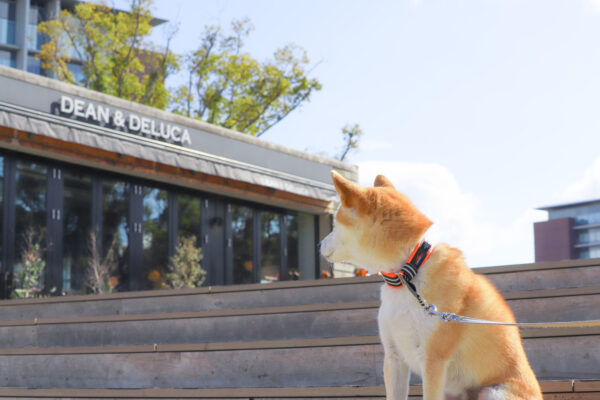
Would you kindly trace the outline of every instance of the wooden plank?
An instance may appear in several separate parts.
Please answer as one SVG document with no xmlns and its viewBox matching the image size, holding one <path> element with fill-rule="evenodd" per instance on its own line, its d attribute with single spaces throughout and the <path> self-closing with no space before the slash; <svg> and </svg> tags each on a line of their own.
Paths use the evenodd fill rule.
<svg viewBox="0 0 600 400">
<path fill-rule="evenodd" d="M 542 298 L 561 297 L 570 296 L 593 295 L 600 294 L 600 286 L 591 286 L 589 287 L 568 288 L 539 290 L 529 290 L 513 292 L 508 292 L 502 293 L 506 300 L 527 299 Z"/>
<path fill-rule="evenodd" d="M 600 335 L 600 327 L 590 327 L 588 328 L 543 328 L 523 329 L 522 328 L 520 332 L 523 339 L 547 338 L 558 337 L 572 337 L 577 336 Z"/>
<path fill-rule="evenodd" d="M 573 392 L 573 380 L 565 380 L 563 381 L 541 381 L 540 384 L 543 393 L 564 393 Z"/>
<path fill-rule="evenodd" d="M 359 277 L 313 280 L 308 280 L 284 281 L 265 284 L 256 283 L 256 284 L 233 285 L 229 286 L 207 286 L 198 288 L 186 289 L 166 289 L 152 290 L 95 295 L 79 295 L 54 297 L 35 299 L 9 299 L 0 301 L 0 307 L 7 307 L 20 305 L 37 304 L 48 304 L 82 302 L 109 301 L 119 299 L 139 299 L 180 296 L 186 296 L 200 294 L 232 293 L 241 292 L 268 291 L 283 289 L 315 287 L 334 287 L 342 285 L 350 285 L 376 283 L 382 283 L 380 276 L 373 276 L 369 277 Z"/>
<path fill-rule="evenodd" d="M 17 326 L 45 325 L 64 324 L 87 323 L 123 322 L 146 321 L 209 318 L 240 316 L 245 316 L 279 314 L 286 314 L 310 312 L 316 312 L 344 310 L 375 309 L 379 307 L 380 301 L 360 301 L 358 302 L 346 302 L 319 304 L 313 304 L 286 306 L 279 306 L 239 309 L 221 309 L 191 312 L 169 312 L 150 314 L 142 314 L 108 315 L 77 317 L 47 318 L 37 318 L 28 320 L 10 321 L 0 321 L 0 327 Z"/>
<path fill-rule="evenodd" d="M 108 383 L 114 388 L 175 387 L 192 388 L 201 381 L 204 388 L 220 388 L 230 386 L 232 382 L 245 387 L 333 386 L 338 385 L 370 386 L 382 384 L 383 349 L 376 337 L 366 338 L 349 338 L 343 343 L 336 339 L 281 341 L 195 345 L 151 346 L 123 346 L 117 349 L 101 348 L 47 349 L 43 355 L 25 348 L 20 354 L 13 353 L 0 356 L 0 386 L 41 388 L 46 387 L 89 388 L 100 387 Z M 568 377 L 600 380 L 600 355 L 594 350 L 600 347 L 600 335 L 582 337 L 527 339 L 524 344 L 532 367 L 540 379 L 556 379 Z"/>
<path fill-rule="evenodd" d="M 501 273 L 520 271 L 536 271 L 569 268 L 575 268 L 591 266 L 600 266 L 600 258 L 593 258 L 591 259 L 586 259 L 568 260 L 552 262 L 544 262 L 520 264 L 508 265 L 500 266 L 480 267 L 473 268 L 473 271 L 479 274 L 487 275 Z"/>
<path fill-rule="evenodd" d="M 165 352 L 195 352 L 270 349 L 320 347 L 355 346 L 377 344 L 381 343 L 378 336 L 357 336 L 349 337 L 271 340 L 202 343 L 180 344 L 160 344 L 116 346 L 80 346 L 43 348 L 37 347 L 15 348 L 8 348 L 0 349 L 0 356 L 39 355 L 98 354 L 146 353 Z"/>
<path fill-rule="evenodd" d="M 3 372 L 0 378 L 0 387 L 57 388 L 73 388 L 90 389 L 108 386 L 115 389 L 170 388 L 197 388 L 199 384 L 204 388 L 227 388 L 233 386 L 255 388 L 331 386 L 377 386 L 383 384 L 382 367 L 383 348 L 379 345 L 329 347 L 265 349 L 237 351 L 215 351 L 178 353 L 92 354 L 80 355 L 74 354 L 60 355 L 0 356 L 0 368 Z"/>
<path fill-rule="evenodd" d="M 543 396 L 544 400 L 598 400 L 599 398 L 598 393 L 550 393 Z"/>
<path fill-rule="evenodd" d="M 157 398 L 208 398 L 231 399 L 236 398 L 271 399 L 295 399 L 300 400 L 304 399 L 327 398 L 331 400 L 357 398 L 364 400 L 373 399 L 382 399 L 386 396 L 384 386 L 365 386 L 357 387 L 341 386 L 338 387 L 261 388 L 187 389 L 163 389 L 159 388 L 145 389 L 38 389 L 0 388 L 0 398 L 12 397 L 47 398 L 125 398 L 129 399 L 140 398 L 152 399 Z M 567 400 L 579 398 L 570 396 L 577 394 L 571 392 L 572 381 L 542 381 L 541 385 L 546 400 L 550 399 L 554 400 L 563 399 Z M 422 387 L 413 385 L 409 391 L 409 398 L 422 398 Z"/>
<path fill-rule="evenodd" d="M 575 392 L 600 392 L 600 380 L 593 380 L 585 381 L 577 380 L 574 382 L 574 386 Z"/>
<path fill-rule="evenodd" d="M 79 324 L 44 325 L 35 327 L 37 335 L 21 335 L 19 331 L 29 328 L 0 328 L 0 337 L 5 337 L 4 341 L 0 342 L 0 347 L 22 347 L 29 346 L 45 347 L 68 346 L 108 346 L 112 345 L 167 344 L 295 339 L 344 337 L 350 334 L 354 336 L 377 336 L 377 309 L 363 309 L 339 310 L 285 314 L 252 315 L 195 319 L 144 321 Z"/>
<path fill-rule="evenodd" d="M 510 292 L 528 290 L 535 290 L 565 288 L 570 288 L 586 286 L 600 286 L 600 267 L 596 266 L 586 266 L 588 267 L 569 268 L 535 271 L 520 271 L 497 273 L 499 274 L 484 275 L 502 292 Z"/>
</svg>

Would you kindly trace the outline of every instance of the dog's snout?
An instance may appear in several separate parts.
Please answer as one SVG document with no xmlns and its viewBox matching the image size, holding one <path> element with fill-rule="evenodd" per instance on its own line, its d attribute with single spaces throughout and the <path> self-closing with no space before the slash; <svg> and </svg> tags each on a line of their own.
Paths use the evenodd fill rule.
<svg viewBox="0 0 600 400">
<path fill-rule="evenodd" d="M 320 250 L 322 245 L 322 242 L 318 242 L 317 245 L 317 250 Z"/>
</svg>

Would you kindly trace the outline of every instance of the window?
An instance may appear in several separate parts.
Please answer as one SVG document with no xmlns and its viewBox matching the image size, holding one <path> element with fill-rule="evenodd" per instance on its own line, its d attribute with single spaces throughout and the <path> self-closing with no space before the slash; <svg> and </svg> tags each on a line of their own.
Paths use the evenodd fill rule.
<svg viewBox="0 0 600 400">
<path fill-rule="evenodd" d="M 27 45 L 30 50 L 40 50 L 43 43 L 43 35 L 37 32 L 37 28 L 38 24 L 44 21 L 44 7 L 43 3 L 36 4 L 36 2 L 32 2 L 29 8 L 29 14 L 27 30 Z"/>
<path fill-rule="evenodd" d="M 24 160 L 18 160 L 16 164 L 16 185 L 15 208 L 15 261 L 14 272 L 16 277 L 23 266 L 23 253 L 28 249 L 28 243 L 34 245 L 39 246 L 45 260 L 45 251 L 47 247 L 46 214 L 47 172 L 47 167 L 38 163 Z"/>
<path fill-rule="evenodd" d="M 63 293 L 84 293 L 86 289 L 87 270 L 90 258 L 89 244 L 91 239 L 92 223 L 92 180 L 90 176 L 69 170 L 64 171 L 63 210 L 64 214 L 63 225 L 62 284 Z M 98 253 L 102 260 L 103 256 Z"/>
<path fill-rule="evenodd" d="M 177 240 L 188 237 L 193 236 L 196 238 L 197 245 L 200 246 L 202 242 L 201 231 L 202 202 L 200 198 L 190 195 L 181 194 L 177 196 L 177 209 L 178 217 Z"/>
<path fill-rule="evenodd" d="M 16 10 L 16 4 L 14 0 L 0 0 L 0 43 L 14 45 L 15 43 L 15 32 Z"/>
<path fill-rule="evenodd" d="M 0 50 L 0 65 L 2 65 L 15 68 L 16 66 L 16 53 L 11 51 Z"/>
<path fill-rule="evenodd" d="M 287 241 L 286 245 L 287 253 L 287 266 L 288 280 L 296 280 L 300 279 L 299 261 L 298 256 L 298 219 L 297 215 L 286 215 L 284 218 L 286 233 L 286 237 Z"/>
<path fill-rule="evenodd" d="M 262 283 L 274 282 L 280 280 L 281 260 L 281 235 L 280 214 L 271 212 L 263 212 L 261 216 L 261 258 L 260 281 Z"/>
<path fill-rule="evenodd" d="M 41 75 L 42 73 L 41 65 L 41 61 L 37 59 L 33 55 L 29 55 L 27 59 L 27 71 L 34 74 Z"/>
<path fill-rule="evenodd" d="M 2 232 L 3 223 L 3 219 L 4 213 L 3 214 L 4 198 L 4 158 L 0 156 L 0 232 Z M 3 249 L 2 242 L 0 242 L 0 271 L 4 272 L 3 257 Z"/>
<path fill-rule="evenodd" d="M 147 282 L 148 287 L 158 289 L 163 287 L 166 282 L 166 275 L 168 271 L 168 191 L 159 189 L 158 188 L 144 188 L 143 209 L 143 236 L 142 240 L 143 250 L 143 269 Z"/>
<path fill-rule="evenodd" d="M 231 209 L 232 213 L 232 236 L 233 258 L 233 283 L 236 284 L 250 283 L 254 282 L 253 236 L 254 235 L 253 226 L 254 213 L 252 209 L 243 206 L 233 205 Z"/>
<path fill-rule="evenodd" d="M 83 70 L 83 66 L 80 64 L 69 62 L 68 61 L 67 66 L 68 70 L 73 74 L 73 76 L 75 83 L 79 84 L 83 84 L 85 80 L 85 76 Z"/>
<path fill-rule="evenodd" d="M 297 253 L 300 278 L 308 280 L 317 278 L 316 273 L 316 243 L 315 220 L 314 215 L 300 212 L 297 215 L 297 234 L 298 240 L 297 244 L 298 248 Z"/>
<path fill-rule="evenodd" d="M 116 272 L 112 284 L 116 290 L 127 290 L 129 286 L 129 244 L 128 231 L 129 189 L 130 185 L 122 181 L 112 180 L 104 180 L 102 184 L 102 230 L 101 253 L 104 257 L 112 246 L 116 259 Z"/>
</svg>

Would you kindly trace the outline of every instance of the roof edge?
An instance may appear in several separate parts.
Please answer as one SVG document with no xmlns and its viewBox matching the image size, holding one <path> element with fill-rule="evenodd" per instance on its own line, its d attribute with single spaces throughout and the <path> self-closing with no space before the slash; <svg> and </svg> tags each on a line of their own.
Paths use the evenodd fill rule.
<svg viewBox="0 0 600 400">
<path fill-rule="evenodd" d="M 304 152 L 281 145 L 265 141 L 256 137 L 187 117 L 102 93 L 35 74 L 13 68 L 0 65 L 0 75 L 19 80 L 32 84 L 49 88 L 96 101 L 104 102 L 135 112 L 152 116 L 156 118 L 219 135 L 265 148 L 326 165 L 346 173 L 346 177 L 358 179 L 358 166 L 345 163 L 338 160 Z"/>
</svg>

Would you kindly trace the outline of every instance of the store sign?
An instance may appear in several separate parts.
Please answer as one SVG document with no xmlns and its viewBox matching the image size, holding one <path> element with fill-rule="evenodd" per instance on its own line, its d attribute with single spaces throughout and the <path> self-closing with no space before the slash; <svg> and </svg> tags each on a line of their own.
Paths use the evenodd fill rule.
<svg viewBox="0 0 600 400">
<path fill-rule="evenodd" d="M 150 118 L 133 113 L 126 113 L 122 111 L 113 109 L 107 106 L 63 95 L 60 100 L 60 107 L 59 109 L 62 114 L 69 115 L 89 121 L 95 122 L 104 126 L 127 132 L 141 135 L 158 140 L 184 145 L 191 145 L 191 140 L 188 130 L 179 126 L 170 124 L 163 121 Z"/>
</svg>

